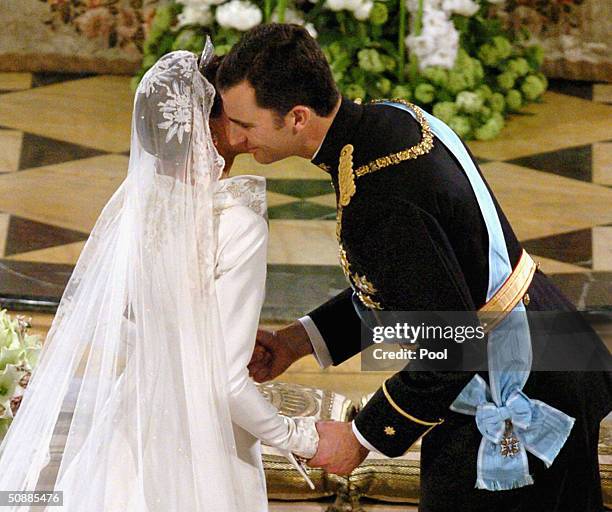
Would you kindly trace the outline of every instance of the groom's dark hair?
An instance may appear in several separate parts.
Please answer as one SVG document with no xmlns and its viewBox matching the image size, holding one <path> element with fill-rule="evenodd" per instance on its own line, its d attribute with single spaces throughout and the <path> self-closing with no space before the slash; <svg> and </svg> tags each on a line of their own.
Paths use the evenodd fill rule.
<svg viewBox="0 0 612 512">
<path fill-rule="evenodd" d="M 339 98 L 339 92 L 326 59 L 321 49 L 305 28 L 294 24 L 282 24 L 272 23 L 258 26 L 247 32 L 225 57 L 218 70 L 216 84 L 221 91 L 226 90 L 246 80 L 255 90 L 258 107 L 274 110 L 278 114 L 284 117 L 295 105 L 304 105 L 310 107 L 320 116 L 326 117 L 331 114 Z"/>
</svg>

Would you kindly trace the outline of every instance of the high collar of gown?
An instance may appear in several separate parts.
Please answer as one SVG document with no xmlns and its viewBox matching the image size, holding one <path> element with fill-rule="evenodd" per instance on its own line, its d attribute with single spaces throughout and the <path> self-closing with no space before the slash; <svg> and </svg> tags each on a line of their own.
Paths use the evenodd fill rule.
<svg viewBox="0 0 612 512">
<path fill-rule="evenodd" d="M 219 213 L 223 210 L 230 207 L 238 205 L 246 206 L 262 217 L 267 218 L 266 181 L 264 177 L 253 175 L 241 175 L 239 176 L 234 176 L 220 180 L 216 184 L 216 188 L 214 196 L 214 207 L 215 213 Z"/>
</svg>

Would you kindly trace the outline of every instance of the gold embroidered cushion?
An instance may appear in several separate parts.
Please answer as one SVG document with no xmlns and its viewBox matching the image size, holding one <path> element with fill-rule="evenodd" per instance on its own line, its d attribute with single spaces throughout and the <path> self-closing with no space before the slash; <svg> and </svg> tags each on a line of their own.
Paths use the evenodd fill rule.
<svg viewBox="0 0 612 512">
<path fill-rule="evenodd" d="M 279 455 L 274 449 L 263 445 L 262 449 L 263 453 L 263 462 L 269 499 L 282 500 L 298 500 L 322 498 L 346 493 L 348 478 L 328 474 L 322 469 L 309 469 L 309 476 L 316 488 L 312 491 L 296 470 L 283 455 Z M 320 420 L 349 421 L 354 416 L 355 408 L 352 402 L 347 398 L 335 392 L 294 384 L 278 382 L 270 382 L 258 385 L 260 390 L 281 413 L 291 417 L 302 416 L 313 416 Z"/>
</svg>

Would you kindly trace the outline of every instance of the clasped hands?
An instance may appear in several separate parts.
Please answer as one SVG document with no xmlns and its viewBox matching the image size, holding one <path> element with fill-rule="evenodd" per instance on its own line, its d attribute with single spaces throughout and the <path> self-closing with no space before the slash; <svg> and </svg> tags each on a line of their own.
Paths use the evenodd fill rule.
<svg viewBox="0 0 612 512">
<path fill-rule="evenodd" d="M 248 366 L 251 377 L 257 382 L 264 382 L 272 379 L 283 373 L 289 366 L 302 357 L 311 354 L 313 350 L 306 332 L 298 321 L 278 332 L 272 332 L 260 329 L 257 334 L 257 340 L 251 361 Z M 308 466 L 322 468 L 328 472 L 340 475 L 348 475 L 364 460 L 369 452 L 358 440 L 352 430 L 351 422 L 319 421 L 316 425 L 319 436 L 319 445 L 315 456 L 306 462 Z"/>
</svg>

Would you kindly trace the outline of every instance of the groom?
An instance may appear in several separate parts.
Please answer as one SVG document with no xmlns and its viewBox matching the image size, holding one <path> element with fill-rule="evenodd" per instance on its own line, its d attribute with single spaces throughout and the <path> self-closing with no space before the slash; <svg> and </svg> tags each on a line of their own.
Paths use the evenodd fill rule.
<svg viewBox="0 0 612 512">
<path fill-rule="evenodd" d="M 451 150 L 418 110 L 408 105 L 361 105 L 341 97 L 321 49 L 303 28 L 295 25 L 269 24 L 250 30 L 225 58 L 218 71 L 216 83 L 229 121 L 230 144 L 245 146 L 258 162 L 271 163 L 293 155 L 307 158 L 330 175 L 338 201 L 338 233 L 342 266 L 351 287 L 287 327 L 274 332 L 260 331 L 250 367 L 253 377 L 260 382 L 274 378 L 300 358 L 313 353 L 321 367 L 340 364 L 361 350 L 361 320 L 365 310 L 428 311 L 476 311 L 492 304 L 489 296 L 490 244 L 503 245 L 512 277 L 501 285 L 502 294 L 494 296 L 497 308 L 506 313 L 522 305 L 530 311 L 575 309 L 525 253 L 470 155 L 461 143 Z M 609 373 L 533 372 L 522 390 L 526 396 L 552 406 L 567 429 L 551 459 L 528 454 L 524 462 L 534 482 L 507 486 L 495 491 L 474 488 L 479 460 L 478 453 L 483 437 L 473 416 L 448 408 L 474 377 L 474 372 L 407 371 L 399 372 L 386 381 L 352 423 L 321 422 L 317 425 L 320 435 L 319 450 L 309 465 L 348 475 L 372 450 L 390 457 L 400 456 L 421 437 L 421 511 L 601 511 L 602 503 L 597 455 L 599 421 L 610 411 L 612 400 L 611 382 Z M 537 434 L 555 439 L 558 433 L 543 426 Z M 491 225 L 499 226 L 496 240 L 489 235 Z M 596 345 L 600 341 L 590 330 L 589 341 Z M 497 412 L 502 420 L 508 409 L 502 406 Z"/>
</svg>

